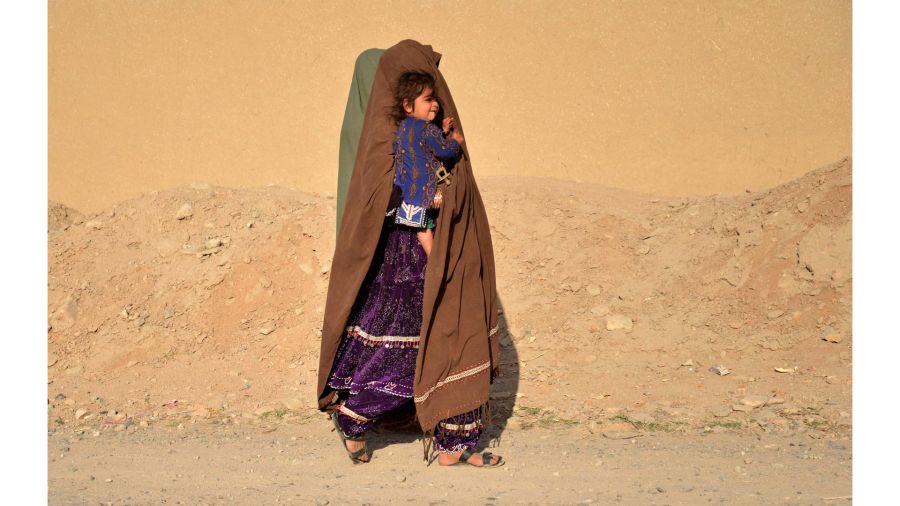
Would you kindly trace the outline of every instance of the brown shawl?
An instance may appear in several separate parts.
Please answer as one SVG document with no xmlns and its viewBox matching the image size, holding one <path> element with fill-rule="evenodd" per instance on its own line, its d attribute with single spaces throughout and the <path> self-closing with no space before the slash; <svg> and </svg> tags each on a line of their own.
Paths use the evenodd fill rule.
<svg viewBox="0 0 900 506">
<path fill-rule="evenodd" d="M 418 351 L 414 383 L 414 397 L 419 424 L 428 432 L 442 419 L 474 409 L 488 402 L 490 383 L 499 366 L 498 321 L 494 260 L 489 226 L 484 206 L 469 163 L 467 148 L 463 145 L 463 154 L 452 170 L 452 184 L 443 190 L 443 203 L 435 229 L 433 246 L 426 270 L 420 346 Z M 377 69 L 366 113 L 333 260 L 324 317 L 317 392 L 320 409 L 327 409 L 335 400 L 335 392 L 326 386 L 348 317 L 375 253 L 392 189 L 394 173 L 392 143 L 396 128 L 388 113 L 392 103 L 393 87 L 402 72 L 412 70 L 430 72 L 436 79 L 436 89 L 446 116 L 454 116 L 456 127 L 463 133 L 463 124 L 446 83 L 437 66 L 442 56 L 427 46 L 407 39 L 384 51 Z"/>
</svg>

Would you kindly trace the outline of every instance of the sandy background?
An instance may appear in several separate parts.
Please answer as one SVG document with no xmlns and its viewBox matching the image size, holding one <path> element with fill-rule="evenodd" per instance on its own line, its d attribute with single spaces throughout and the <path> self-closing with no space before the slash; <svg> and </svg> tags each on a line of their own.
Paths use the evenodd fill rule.
<svg viewBox="0 0 900 506">
<path fill-rule="evenodd" d="M 353 469 L 324 415 L 316 410 L 316 382 L 322 318 L 334 247 L 334 198 L 284 187 L 230 188 L 197 183 L 125 200 L 96 213 L 83 213 L 51 201 L 48 206 L 47 415 L 49 504 L 358 504 L 476 504 L 847 504 L 851 498 L 854 362 L 852 243 L 852 165 L 848 158 L 767 190 L 729 196 L 661 197 L 573 181 L 504 176 L 481 177 L 478 182 L 490 222 L 500 303 L 500 375 L 491 387 L 492 419 L 482 443 L 509 460 L 501 471 L 426 468 L 416 433 L 373 433 L 373 463 Z"/>
<path fill-rule="evenodd" d="M 474 165 L 480 175 L 551 176 L 664 195 L 727 193 L 770 188 L 851 153 L 851 3 L 847 1 L 739 2 L 388 2 L 334 2 L 168 1 L 134 2 L 66 0 L 49 2 L 49 199 L 92 213 L 142 193 L 201 180 L 231 188 L 272 184 L 315 192 L 334 193 L 340 124 L 356 54 L 369 47 L 387 47 L 406 37 L 432 44 L 444 57 L 441 67 L 460 109 Z"/>
</svg>

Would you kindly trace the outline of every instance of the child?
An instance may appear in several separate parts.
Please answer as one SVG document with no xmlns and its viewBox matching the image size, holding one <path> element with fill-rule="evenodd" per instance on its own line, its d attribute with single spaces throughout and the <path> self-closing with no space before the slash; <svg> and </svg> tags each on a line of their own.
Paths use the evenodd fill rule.
<svg viewBox="0 0 900 506">
<path fill-rule="evenodd" d="M 402 202 L 396 210 L 395 223 L 421 229 L 416 235 L 426 254 L 430 255 L 433 238 L 434 221 L 442 200 L 437 184 L 447 176 L 441 160 L 452 162 L 458 155 L 464 138 L 455 128 L 453 117 L 444 118 L 440 130 L 434 123 L 440 110 L 439 101 L 434 92 L 434 77 L 424 72 L 405 72 L 399 77 L 394 96 L 395 103 L 392 115 L 398 125 L 394 143 L 395 178 L 394 184 L 402 190 Z"/>
</svg>

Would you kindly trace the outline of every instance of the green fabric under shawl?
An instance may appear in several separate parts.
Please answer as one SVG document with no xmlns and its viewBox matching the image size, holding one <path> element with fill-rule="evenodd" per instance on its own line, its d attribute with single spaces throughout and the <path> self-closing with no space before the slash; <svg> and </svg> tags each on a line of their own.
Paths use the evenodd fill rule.
<svg viewBox="0 0 900 506">
<path fill-rule="evenodd" d="M 341 130 L 340 141 L 338 178 L 337 199 L 336 232 L 339 232 L 346 202 L 346 197 L 356 157 L 360 137 L 375 74 L 383 49 L 370 48 L 364 51 L 357 57 Z"/>
</svg>

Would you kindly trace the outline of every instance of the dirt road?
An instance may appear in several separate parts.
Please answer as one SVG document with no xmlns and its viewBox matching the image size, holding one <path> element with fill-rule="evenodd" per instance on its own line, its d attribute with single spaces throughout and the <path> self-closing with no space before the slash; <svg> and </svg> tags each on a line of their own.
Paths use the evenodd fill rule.
<svg viewBox="0 0 900 506">
<path fill-rule="evenodd" d="M 781 435 L 738 432 L 699 431 L 679 434 L 647 432 L 620 440 L 588 433 L 581 427 L 554 427 L 504 431 L 493 451 L 504 455 L 508 464 L 498 469 L 448 468 L 424 464 L 421 442 L 411 435 L 384 432 L 373 439 L 374 457 L 370 464 L 355 467 L 343 453 L 326 420 L 318 418 L 300 423 L 282 422 L 272 426 L 216 427 L 204 424 L 106 431 L 95 437 L 90 429 L 79 434 L 65 429 L 52 434 L 49 440 L 50 502 L 54 506 L 87 504 L 373 504 L 430 504 L 434 505 L 485 504 L 848 504 L 851 493 L 851 443 L 847 437 L 813 439 L 809 434 Z"/>
</svg>

